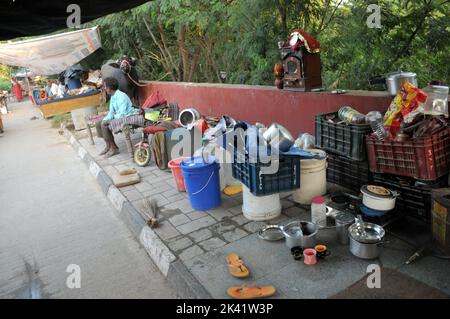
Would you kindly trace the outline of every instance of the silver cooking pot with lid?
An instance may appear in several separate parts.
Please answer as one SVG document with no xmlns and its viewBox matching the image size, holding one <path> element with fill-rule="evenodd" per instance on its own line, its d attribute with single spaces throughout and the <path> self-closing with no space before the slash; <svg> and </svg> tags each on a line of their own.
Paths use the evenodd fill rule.
<svg viewBox="0 0 450 319">
<path fill-rule="evenodd" d="M 395 96 L 399 92 L 401 87 L 404 83 L 408 82 L 412 84 L 417 87 L 418 83 L 417 82 L 417 77 L 416 73 L 399 71 L 394 73 L 389 74 L 386 78 L 386 84 L 388 91 L 391 96 Z"/>
<path fill-rule="evenodd" d="M 350 250 L 353 255 L 359 258 L 366 259 L 374 259 L 379 257 L 380 253 L 381 245 L 384 244 L 385 230 L 380 226 L 372 223 L 362 222 L 361 220 L 356 223 L 350 226 L 348 230 L 349 231 L 350 245 Z"/>
<path fill-rule="evenodd" d="M 361 243 L 378 243 L 382 241 L 385 235 L 385 230 L 380 226 L 376 224 L 365 222 L 361 223 L 355 223 L 349 227 L 349 235 L 354 239 Z"/>
<path fill-rule="evenodd" d="M 388 91 L 389 95 L 394 96 L 398 93 L 402 85 L 406 82 L 410 83 L 417 87 L 418 86 L 416 73 L 410 72 L 406 72 L 399 70 L 399 71 L 386 74 L 373 77 L 368 81 L 372 85 L 380 84 L 385 85 Z"/>
</svg>

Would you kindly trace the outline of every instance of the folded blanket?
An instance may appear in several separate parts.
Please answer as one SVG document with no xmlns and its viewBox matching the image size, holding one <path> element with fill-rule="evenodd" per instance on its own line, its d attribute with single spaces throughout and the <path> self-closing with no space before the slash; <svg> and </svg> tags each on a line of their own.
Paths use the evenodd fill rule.
<svg viewBox="0 0 450 319">
<path fill-rule="evenodd" d="M 111 131 L 115 134 L 123 130 L 124 125 L 131 125 L 140 127 L 144 127 L 144 120 L 145 122 L 144 116 L 139 114 L 135 114 L 124 118 L 116 119 L 112 120 L 109 125 Z"/>
</svg>

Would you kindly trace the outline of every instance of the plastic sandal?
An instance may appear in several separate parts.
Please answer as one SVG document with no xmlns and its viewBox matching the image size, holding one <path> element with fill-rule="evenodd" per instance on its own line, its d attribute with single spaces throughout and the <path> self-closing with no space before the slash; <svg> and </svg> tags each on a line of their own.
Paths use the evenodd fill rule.
<svg viewBox="0 0 450 319">
<path fill-rule="evenodd" d="M 224 194 L 231 196 L 236 195 L 240 193 L 242 193 L 243 189 L 242 185 L 237 185 L 239 186 L 227 186 L 223 191 Z"/>
<path fill-rule="evenodd" d="M 248 276 L 249 276 L 249 271 L 248 269 L 238 255 L 234 253 L 230 253 L 226 258 L 227 262 L 229 266 L 229 270 L 231 275 L 238 278 L 244 278 Z"/>
<path fill-rule="evenodd" d="M 228 295 L 236 299 L 248 299 L 263 298 L 273 296 L 276 292 L 276 288 L 272 286 L 268 286 L 252 287 L 240 286 L 242 287 L 230 287 L 227 291 Z"/>
</svg>

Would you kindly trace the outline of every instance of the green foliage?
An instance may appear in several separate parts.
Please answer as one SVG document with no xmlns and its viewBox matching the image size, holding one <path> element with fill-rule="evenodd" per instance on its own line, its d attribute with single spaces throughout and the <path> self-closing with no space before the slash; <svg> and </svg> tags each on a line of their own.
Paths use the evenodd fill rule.
<svg viewBox="0 0 450 319">
<path fill-rule="evenodd" d="M 0 79 L 0 91 L 10 91 L 11 85 L 11 84 L 10 80 Z"/>
<path fill-rule="evenodd" d="M 0 79 L 3 80 L 9 80 L 10 76 L 11 67 L 1 64 L 0 65 Z"/>
<path fill-rule="evenodd" d="M 138 58 L 138 70 L 142 79 L 157 80 L 205 82 L 221 82 L 245 84 L 273 85 L 273 66 L 279 59 L 278 41 L 286 41 L 292 29 L 301 28 L 315 36 L 321 43 L 322 75 L 326 88 L 365 89 L 369 88 L 368 78 L 400 69 L 417 72 L 421 87 L 434 78 L 450 82 L 450 67 L 448 61 L 450 46 L 448 39 L 450 35 L 449 0 L 421 0 L 417 1 L 389 0 L 375 1 L 381 8 L 381 29 L 369 29 L 366 24 L 368 5 L 375 2 L 371 0 L 303 0 L 154 0 L 134 9 L 107 16 L 91 23 L 100 25 L 103 49 L 84 61 L 92 68 L 98 67 L 109 59 L 115 59 L 125 54 Z M 224 71 L 227 76 L 225 81 L 219 76 Z"/>
<path fill-rule="evenodd" d="M 51 127 L 54 128 L 60 128 L 61 124 L 63 124 L 68 125 L 73 124 L 72 118 L 70 113 L 65 113 L 67 114 L 63 114 L 55 115 L 55 116 L 51 118 Z"/>
</svg>

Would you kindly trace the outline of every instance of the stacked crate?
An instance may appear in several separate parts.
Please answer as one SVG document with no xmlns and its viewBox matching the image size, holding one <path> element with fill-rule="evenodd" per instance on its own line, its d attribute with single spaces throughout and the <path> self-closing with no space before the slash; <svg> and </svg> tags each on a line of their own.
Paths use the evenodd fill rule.
<svg viewBox="0 0 450 319">
<path fill-rule="evenodd" d="M 254 196 L 265 196 L 294 190 L 300 188 L 300 165 L 301 161 L 299 156 L 285 155 L 280 154 L 271 158 L 271 161 L 260 161 L 256 158 L 252 158 L 250 155 L 235 150 L 233 155 L 232 174 L 234 178 L 242 182 L 250 191 Z M 271 172 L 274 167 L 277 167 L 276 172 Z"/>
<path fill-rule="evenodd" d="M 399 196 L 396 200 L 396 208 L 398 211 L 405 212 L 410 216 L 414 217 L 427 223 L 431 223 L 431 214 L 432 190 L 435 189 L 445 187 L 448 185 L 448 177 L 445 176 L 431 182 L 422 182 L 415 179 L 401 176 L 382 174 L 373 174 L 373 184 L 385 187 L 391 190 L 398 192 Z"/>
<path fill-rule="evenodd" d="M 398 191 L 400 196 L 397 200 L 397 207 L 407 211 L 408 215 L 418 218 L 427 222 L 431 221 L 431 192 L 433 188 L 448 187 L 448 174 L 450 170 L 450 128 L 444 128 L 435 134 L 402 142 L 392 141 L 393 140 L 381 141 L 371 136 L 367 136 L 367 152 L 370 172 L 375 174 L 375 184 Z"/>
<path fill-rule="evenodd" d="M 300 156 L 283 154 L 278 154 L 278 152 L 273 152 L 270 146 L 260 148 L 259 136 L 256 137 L 256 149 L 249 147 L 249 136 L 245 136 L 243 146 L 238 149 L 237 136 L 231 135 L 233 139 L 232 144 L 228 144 L 225 135 L 222 144 L 233 146 L 232 157 L 233 155 L 232 170 L 232 176 L 246 186 L 253 195 L 258 196 L 265 196 L 285 192 L 292 191 L 300 188 Z"/>
<path fill-rule="evenodd" d="M 371 129 L 369 125 L 365 124 L 346 124 L 342 123 L 338 124 L 331 121 L 328 119 L 339 117 L 337 112 L 323 114 L 317 115 L 315 121 L 315 131 L 316 145 L 327 152 L 328 156 L 327 181 L 344 187 L 358 193 L 362 186 L 368 184 L 371 180 L 367 158 L 365 141 L 366 135 L 371 134 Z"/>
</svg>

